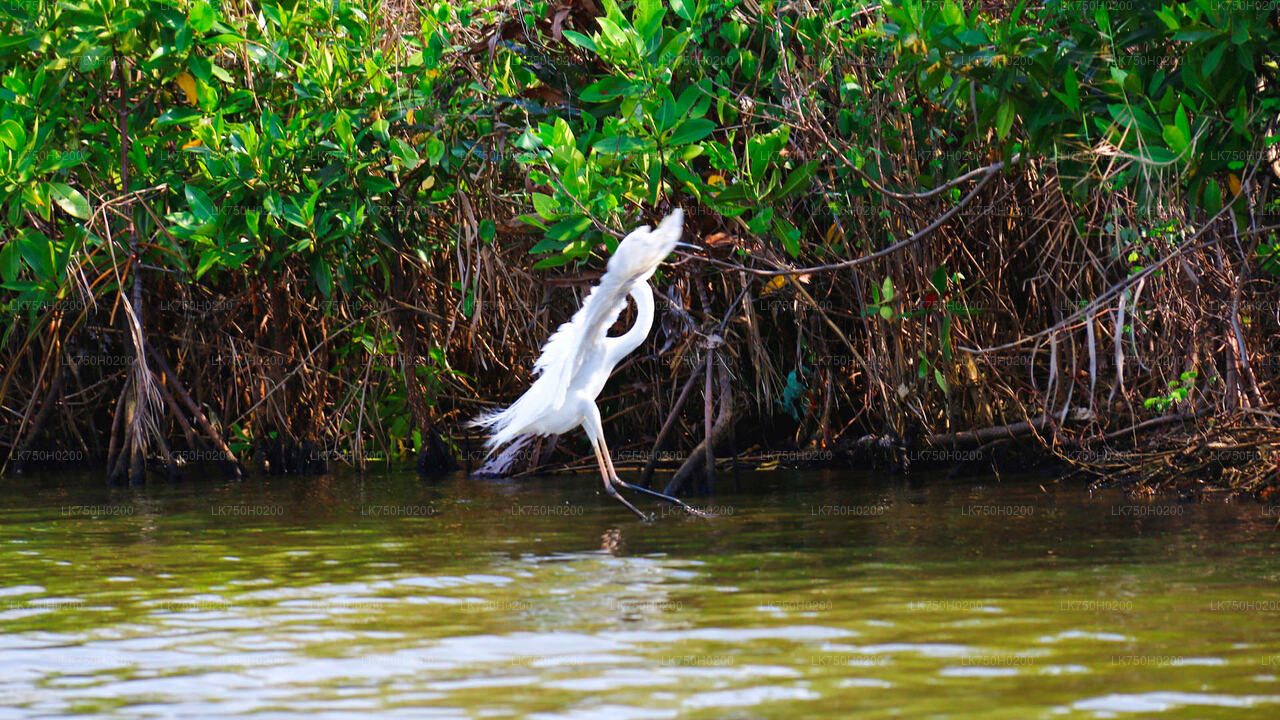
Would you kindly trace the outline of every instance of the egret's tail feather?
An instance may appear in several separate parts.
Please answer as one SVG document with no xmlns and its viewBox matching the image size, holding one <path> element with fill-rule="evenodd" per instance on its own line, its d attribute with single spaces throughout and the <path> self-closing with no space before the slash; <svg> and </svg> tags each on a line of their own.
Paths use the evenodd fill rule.
<svg viewBox="0 0 1280 720">
<path fill-rule="evenodd" d="M 478 416 L 466 422 L 465 425 L 469 428 L 486 428 L 490 427 L 496 422 L 502 411 L 497 411 L 493 412 L 487 413 Z"/>
<path fill-rule="evenodd" d="M 547 435 L 546 429 L 537 426 L 542 414 L 551 407 L 553 390 L 549 378 L 539 378 L 524 394 L 507 408 L 483 414 L 470 421 L 468 426 L 487 429 L 489 436 L 484 442 L 489 455 L 493 454 L 497 449 L 525 434 Z"/>
<path fill-rule="evenodd" d="M 497 449 L 515 437 L 520 433 L 509 433 L 508 429 L 511 423 L 511 407 L 503 410 L 483 414 L 467 422 L 468 427 L 488 430 L 489 434 L 484 443 L 487 452 L 486 459 L 494 454 Z"/>
</svg>

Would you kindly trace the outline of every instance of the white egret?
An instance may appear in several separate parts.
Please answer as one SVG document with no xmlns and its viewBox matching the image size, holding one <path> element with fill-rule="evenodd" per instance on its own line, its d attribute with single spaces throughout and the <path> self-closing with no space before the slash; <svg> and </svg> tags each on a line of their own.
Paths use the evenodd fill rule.
<svg viewBox="0 0 1280 720">
<path fill-rule="evenodd" d="M 615 471 L 604 436 L 601 417 L 595 402 L 615 366 L 646 339 L 654 320 L 654 298 L 648 281 L 661 263 L 679 244 L 683 222 L 682 209 L 676 209 L 653 229 L 643 225 L 623 238 L 607 264 L 607 271 L 588 295 L 581 308 L 549 338 L 534 366 L 535 382 L 521 397 L 505 409 L 477 417 L 469 425 L 488 429 L 490 435 L 486 441 L 489 454 L 520 436 L 561 434 L 582 426 L 591 444 L 600 468 L 606 492 L 641 517 L 648 517 L 618 493 L 618 486 L 642 492 L 676 504 L 694 514 L 704 515 L 676 498 L 622 481 Z M 628 295 L 636 302 L 637 318 L 631 329 L 613 338 L 606 334 L 625 306 Z"/>
</svg>

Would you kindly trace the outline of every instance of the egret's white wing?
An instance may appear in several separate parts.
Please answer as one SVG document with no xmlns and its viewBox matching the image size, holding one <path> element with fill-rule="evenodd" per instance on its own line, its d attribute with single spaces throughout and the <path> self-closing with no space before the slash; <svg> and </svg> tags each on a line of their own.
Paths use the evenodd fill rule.
<svg viewBox="0 0 1280 720">
<path fill-rule="evenodd" d="M 534 367 L 537 377 L 529 389 L 509 407 L 482 415 L 471 421 L 470 426 L 485 428 L 490 432 L 485 444 L 491 454 L 499 447 L 526 433 L 542 434 L 546 427 L 538 427 L 564 406 L 569 387 L 588 352 L 604 352 L 603 337 L 620 314 L 631 286 L 639 276 L 626 277 L 621 273 L 607 272 L 590 292 L 583 305 L 570 320 L 562 324 L 545 345 Z"/>
<path fill-rule="evenodd" d="M 631 271 L 626 273 L 609 270 L 602 276 L 599 283 L 591 289 L 582 306 L 569 321 L 562 324 L 547 342 L 534 366 L 534 375 L 546 375 L 557 394 L 551 400 L 553 408 L 559 406 L 588 353 L 605 351 L 602 340 L 625 308 L 627 295 L 642 274 Z"/>
<path fill-rule="evenodd" d="M 682 232 L 683 212 L 677 208 L 652 231 L 648 225 L 636 229 L 620 242 L 608 264 L 608 268 L 598 284 L 591 290 L 579 311 L 556 331 L 546 344 L 534 367 L 535 374 L 549 376 L 556 391 L 553 407 L 558 407 L 588 355 L 604 351 L 603 340 L 625 306 L 627 296 L 638 282 L 647 281 L 661 263 L 673 250 Z"/>
</svg>

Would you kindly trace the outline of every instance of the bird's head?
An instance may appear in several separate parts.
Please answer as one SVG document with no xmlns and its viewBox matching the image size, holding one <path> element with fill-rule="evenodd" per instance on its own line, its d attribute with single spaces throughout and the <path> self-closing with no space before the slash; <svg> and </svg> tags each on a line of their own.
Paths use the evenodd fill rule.
<svg viewBox="0 0 1280 720">
<path fill-rule="evenodd" d="M 683 223 L 683 211 L 678 208 L 673 211 L 653 229 L 646 225 L 636 229 L 623 238 L 608 263 L 608 271 L 612 273 L 616 272 L 626 276 L 636 276 L 643 280 L 647 280 L 667 256 L 679 245 Z"/>
</svg>

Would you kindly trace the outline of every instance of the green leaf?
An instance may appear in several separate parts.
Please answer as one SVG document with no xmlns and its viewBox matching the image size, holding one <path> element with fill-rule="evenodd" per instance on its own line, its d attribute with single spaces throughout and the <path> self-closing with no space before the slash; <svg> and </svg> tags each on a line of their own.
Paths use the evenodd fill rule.
<svg viewBox="0 0 1280 720">
<path fill-rule="evenodd" d="M 1177 155 L 1168 148 L 1152 145 L 1143 147 L 1143 156 L 1154 162 L 1164 164 L 1171 163 L 1177 159 Z"/>
<path fill-rule="evenodd" d="M 433 166 L 438 166 L 443 158 L 446 150 L 444 142 L 433 134 L 428 140 L 426 145 L 427 157 L 429 163 Z"/>
<path fill-rule="evenodd" d="M 575 239 L 592 226 L 592 222 L 591 218 L 584 216 L 575 216 L 562 221 L 550 227 L 547 232 L 548 237 L 555 240 L 566 241 Z"/>
<path fill-rule="evenodd" d="M 942 7 L 942 16 L 944 21 L 951 27 L 963 27 L 965 18 L 963 11 L 953 0 L 948 0 Z"/>
<path fill-rule="evenodd" d="M 1006 138 L 1010 131 L 1016 114 L 1014 105 L 1011 98 L 1005 98 L 1001 103 L 996 112 L 996 128 L 998 138 L 1002 141 Z"/>
<path fill-rule="evenodd" d="M 1079 112 L 1080 108 L 1080 94 L 1077 75 L 1073 67 L 1068 67 L 1064 81 L 1066 106 L 1073 112 Z"/>
<path fill-rule="evenodd" d="M 946 381 L 943 375 L 939 369 L 934 368 L 934 377 L 937 383 L 944 393 L 948 393 L 949 389 Z"/>
<path fill-rule="evenodd" d="M 800 240 L 802 233 L 795 225 L 788 220 L 780 216 L 775 216 L 772 223 L 774 234 L 779 239 L 787 253 L 793 258 L 797 257 L 801 251 Z"/>
<path fill-rule="evenodd" d="M 597 47 L 594 41 L 590 37 L 578 32 L 571 30 L 563 30 L 562 35 L 573 44 L 579 47 L 590 51 L 594 53 L 598 53 Z"/>
<path fill-rule="evenodd" d="M 21 125 L 16 121 L 12 119 L 8 119 L 0 123 L 0 142 L 12 149 L 16 151 L 21 149 L 25 146 L 26 140 L 26 135 Z"/>
<path fill-rule="evenodd" d="M 1113 104 L 1108 106 L 1108 111 L 1115 121 L 1125 127 L 1139 130 L 1146 137 L 1159 137 L 1162 131 L 1161 125 L 1155 121 L 1153 117 L 1141 108 L 1128 106 L 1121 104 Z"/>
<path fill-rule="evenodd" d="M 54 242 L 38 231 L 27 230 L 17 241 L 22 256 L 38 280 L 45 281 L 54 279 L 55 275 Z"/>
<path fill-rule="evenodd" d="M 628 79 L 614 76 L 609 76 L 590 85 L 580 93 L 580 99 L 587 102 L 604 102 L 614 100 L 621 97 L 627 97 L 637 94 L 637 90 L 643 86 Z"/>
<path fill-rule="evenodd" d="M 1188 138 L 1183 133 L 1181 129 L 1174 125 L 1167 125 L 1163 127 L 1162 136 L 1171 151 L 1176 154 L 1181 154 L 1187 146 L 1188 142 Z"/>
<path fill-rule="evenodd" d="M 540 270 L 564 265 L 574 261 L 574 257 L 561 253 L 544 258 L 535 263 L 532 269 Z"/>
<path fill-rule="evenodd" d="M 283 203 L 279 194 L 274 191 L 270 191 L 263 197 L 263 206 L 272 217 L 279 218 L 283 218 Z"/>
<path fill-rule="evenodd" d="M 53 198 L 62 209 L 70 215 L 81 220 L 87 220 L 91 215 L 91 210 L 87 199 L 78 191 L 63 183 L 50 183 L 51 194 Z"/>
<path fill-rule="evenodd" d="M 616 23 L 606 17 L 600 17 L 597 21 L 601 28 L 604 39 L 608 40 L 610 46 L 617 49 L 624 50 L 628 47 L 636 49 L 631 42 L 630 37 L 633 33 L 629 34 L 625 31 Z"/>
<path fill-rule="evenodd" d="M 20 261 L 20 255 L 18 243 L 14 242 L 7 242 L 0 249 L 0 278 L 6 283 L 12 283 L 16 281 L 21 268 Z"/>
<path fill-rule="evenodd" d="M 324 261 L 321 255 L 317 253 L 312 255 L 311 264 L 312 274 L 318 288 L 325 298 L 330 298 L 332 291 L 332 273 L 328 263 Z"/>
<path fill-rule="evenodd" d="M 1202 193 L 1202 200 L 1201 207 L 1210 215 L 1216 215 L 1222 208 L 1221 188 L 1215 179 L 1211 178 L 1204 185 Z"/>
<path fill-rule="evenodd" d="M 671 145 L 680 145 L 699 142 L 709 136 L 716 126 L 713 121 L 703 118 L 691 118 L 678 125 L 667 142 Z"/>
<path fill-rule="evenodd" d="M 557 252 L 563 249 L 568 242 L 558 240 L 548 237 L 544 237 L 528 251 L 531 254 L 540 254 L 550 252 Z"/>
<path fill-rule="evenodd" d="M 382 177 L 376 176 L 366 176 L 360 181 L 364 188 L 372 194 L 378 195 L 388 193 L 392 191 L 397 187 L 394 182 Z"/>
<path fill-rule="evenodd" d="M 200 1 L 192 4 L 189 14 L 189 23 L 193 30 L 200 33 L 208 32 L 213 26 L 217 18 L 217 14 L 214 8 L 207 2 Z"/>
<path fill-rule="evenodd" d="M 945 294 L 947 287 L 947 273 L 945 264 L 938 266 L 931 275 L 930 280 L 931 284 L 939 296 Z"/>
<path fill-rule="evenodd" d="M 354 137 L 351 125 L 350 119 L 344 112 L 339 112 L 336 117 L 333 126 L 335 135 L 345 149 L 352 150 L 354 143 Z M 417 161 L 416 156 L 411 159 Z"/>
<path fill-rule="evenodd" d="M 674 128 L 680 118 L 675 99 L 666 88 L 659 88 L 659 93 L 663 98 L 658 110 L 654 117 L 655 121 L 655 127 L 658 133 L 666 133 Z"/>
<path fill-rule="evenodd" d="M 207 58 L 196 56 L 192 56 L 188 62 L 188 66 L 192 75 L 201 81 L 206 83 L 210 82 L 212 75 L 212 64 Z"/>
<path fill-rule="evenodd" d="M 194 124 L 199 118 L 203 117 L 203 113 L 191 107 L 175 107 L 166 111 L 155 120 L 155 124 L 160 127 L 171 125 L 188 124 Z"/>
<path fill-rule="evenodd" d="M 1172 37 L 1175 41 L 1196 43 L 1195 42 L 1219 35 L 1219 32 L 1215 30 L 1199 29 L 1189 29 L 1174 33 Z"/>
<path fill-rule="evenodd" d="M 1209 79 L 1213 72 L 1219 64 L 1225 52 L 1232 43 L 1224 40 L 1206 54 L 1205 58 L 1201 67 L 1201 73 L 1204 78 Z"/>
<path fill-rule="evenodd" d="M 948 363 L 952 363 L 951 342 L 952 314 L 946 313 L 943 318 L 941 337 L 941 344 L 944 360 Z"/>
<path fill-rule="evenodd" d="M 208 195 L 202 189 L 188 184 L 185 188 L 185 196 L 193 215 L 202 223 L 212 222 L 217 217 L 217 212 Z"/>
<path fill-rule="evenodd" d="M 392 151 L 401 162 L 409 169 L 415 168 L 420 164 L 421 160 L 415 148 L 397 137 L 392 137 Z"/>
<path fill-rule="evenodd" d="M 287 222 L 301 229 L 308 229 L 308 224 L 306 219 L 303 214 L 302 209 L 295 198 L 290 198 L 283 208 L 283 219 Z"/>
<path fill-rule="evenodd" d="M 813 161 L 800 166 L 791 172 L 781 187 L 776 193 L 776 197 L 781 198 L 789 196 L 792 193 L 807 184 L 819 165 L 819 161 Z"/>
<path fill-rule="evenodd" d="M 619 135 L 604 138 L 593 144 L 593 148 L 596 152 L 607 154 L 623 153 L 646 149 L 652 149 L 653 145 L 652 141 L 644 139 Z"/>
<path fill-rule="evenodd" d="M 654 36 L 660 39 L 661 35 L 661 19 L 666 14 L 660 0 L 636 0 L 633 12 L 632 19 L 635 29 L 649 42 L 645 44 L 651 46 L 656 43 L 652 40 Z"/>
<path fill-rule="evenodd" d="M 1178 22 L 1173 13 L 1167 10 L 1155 10 L 1154 13 L 1166 26 L 1170 30 L 1177 31 L 1180 27 Z"/>
<path fill-rule="evenodd" d="M 196 280 L 200 279 L 209 269 L 220 263 L 222 253 L 219 249 L 213 248 L 202 253 L 196 269 Z"/>
<path fill-rule="evenodd" d="M 699 117 L 705 113 L 706 109 L 705 106 L 701 112 L 694 111 L 694 107 L 702 96 L 704 89 L 702 84 L 695 84 L 689 86 L 682 91 L 676 103 L 676 111 L 678 115 L 694 117 Z M 704 79 L 703 84 L 707 82 Z"/>
<path fill-rule="evenodd" d="M 0 38 L 0 50 L 7 50 L 38 41 L 43 33 L 34 33 L 24 34 L 17 34 L 7 37 Z M 22 5 L 15 5 L 20 8 Z M 11 9 L 14 5 L 9 5 Z"/>
<path fill-rule="evenodd" d="M 544 219 L 549 220 L 553 220 L 559 217 L 559 208 L 557 204 L 551 196 L 541 193 L 531 193 L 535 211 Z"/>
</svg>

